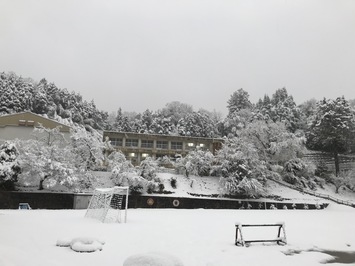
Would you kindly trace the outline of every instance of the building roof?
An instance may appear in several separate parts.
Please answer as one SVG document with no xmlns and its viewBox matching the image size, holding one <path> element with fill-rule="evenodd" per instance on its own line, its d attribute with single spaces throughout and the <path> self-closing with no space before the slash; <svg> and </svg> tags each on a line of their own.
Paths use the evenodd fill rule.
<svg viewBox="0 0 355 266">
<path fill-rule="evenodd" d="M 60 131 L 63 132 L 69 132 L 70 130 L 70 126 L 64 124 L 59 122 L 31 112 L 19 112 L 21 113 L 16 113 L 4 115 L 0 116 L 0 127 L 13 126 L 20 126 L 37 127 L 40 125 L 44 126 L 43 127 L 52 129 L 58 127 L 60 127 Z"/>
<path fill-rule="evenodd" d="M 215 138 L 199 137 L 188 136 L 174 135 L 155 134 L 145 133 L 124 132 L 122 132 L 124 131 L 104 131 L 104 136 L 111 135 L 125 135 L 126 138 L 130 137 L 131 138 L 140 138 L 149 136 L 155 138 L 167 138 L 172 139 L 172 138 L 176 139 L 193 140 L 201 140 L 217 142 L 222 142 L 225 140 L 224 139 L 219 137 Z"/>
</svg>

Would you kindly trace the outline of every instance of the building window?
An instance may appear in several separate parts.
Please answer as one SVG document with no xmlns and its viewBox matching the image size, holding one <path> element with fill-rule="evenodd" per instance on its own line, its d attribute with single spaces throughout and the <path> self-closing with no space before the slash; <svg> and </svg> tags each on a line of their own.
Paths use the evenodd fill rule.
<svg viewBox="0 0 355 266">
<path fill-rule="evenodd" d="M 182 142 L 171 142 L 171 149 L 174 150 L 182 150 Z"/>
<path fill-rule="evenodd" d="M 126 139 L 125 146 L 128 147 L 138 147 L 138 139 Z"/>
<path fill-rule="evenodd" d="M 116 146 L 122 146 L 122 139 L 116 138 L 110 138 L 110 141 L 111 145 Z"/>
<path fill-rule="evenodd" d="M 141 148 L 153 148 L 153 140 L 142 140 L 141 143 Z"/>
<path fill-rule="evenodd" d="M 136 154 L 134 153 L 130 153 L 128 154 L 130 158 L 132 158 L 136 157 Z"/>
<path fill-rule="evenodd" d="M 168 149 L 168 142 L 166 141 L 157 141 L 156 146 L 157 149 Z"/>
<path fill-rule="evenodd" d="M 147 153 L 142 153 L 141 157 L 144 158 L 148 157 L 150 155 Z"/>
<path fill-rule="evenodd" d="M 198 145 L 202 148 L 205 147 L 205 144 L 201 143 Z"/>
<path fill-rule="evenodd" d="M 194 143 L 189 143 L 187 144 L 189 148 L 190 148 L 194 147 Z"/>
</svg>

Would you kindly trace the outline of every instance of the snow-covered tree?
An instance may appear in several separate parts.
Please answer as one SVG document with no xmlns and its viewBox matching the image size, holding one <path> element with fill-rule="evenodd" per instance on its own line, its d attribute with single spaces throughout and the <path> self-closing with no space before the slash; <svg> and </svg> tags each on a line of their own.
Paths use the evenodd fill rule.
<svg viewBox="0 0 355 266">
<path fill-rule="evenodd" d="M 59 146 L 55 145 L 50 146 L 37 140 L 27 140 L 18 142 L 20 154 L 18 158 L 22 172 L 19 176 L 21 182 L 25 185 L 33 184 L 35 183 L 39 184 L 39 190 L 43 190 L 45 185 L 48 187 L 52 187 L 57 184 L 68 186 L 72 186 L 76 180 L 74 173 L 74 166 L 73 164 L 74 158 L 68 148 L 60 148 Z"/>
<path fill-rule="evenodd" d="M 317 100 L 313 98 L 311 99 L 306 101 L 300 105 L 299 104 L 299 108 L 301 112 L 301 128 L 304 130 L 308 129 L 316 113 L 317 104 Z"/>
<path fill-rule="evenodd" d="M 129 175 L 134 172 L 134 167 L 130 161 L 125 158 L 124 154 L 120 151 L 114 151 L 107 157 L 109 170 L 111 170 L 111 179 L 115 185 L 120 186 L 124 185 L 127 180 L 126 180 Z"/>
<path fill-rule="evenodd" d="M 238 135 L 238 131 L 244 128 L 250 123 L 252 122 L 254 114 L 252 110 L 250 109 L 242 109 L 229 114 L 228 115 L 223 121 L 223 128 L 222 132 L 223 136 L 233 137 Z"/>
<path fill-rule="evenodd" d="M 74 167 L 75 158 L 69 146 L 63 144 L 64 139 L 63 135 L 58 128 L 50 129 L 41 127 L 34 130 L 35 140 L 18 140 L 17 145 L 19 152 L 18 160 L 22 171 L 18 178 L 26 185 L 28 184 L 39 183 L 39 190 L 43 190 L 45 185 L 48 187 L 52 187 L 58 183 L 69 187 L 74 185 L 74 184 L 77 179 L 75 175 L 75 165 Z"/>
<path fill-rule="evenodd" d="M 329 152 L 333 154 L 335 165 L 335 173 L 337 177 L 340 172 L 339 152 L 340 153 L 348 151 L 354 142 L 355 136 L 355 122 L 354 111 L 344 97 L 339 97 L 335 100 L 329 99 L 324 99 L 318 102 L 316 113 L 309 130 L 307 133 L 307 144 L 311 149 Z"/>
<path fill-rule="evenodd" d="M 177 124 L 179 136 L 180 135 L 184 136 L 203 137 L 213 137 L 215 134 L 215 126 L 214 121 L 211 120 L 211 119 L 206 112 L 202 112 L 200 111 L 198 112 L 193 112 L 187 115 L 183 118 L 178 121 L 178 126 Z"/>
<path fill-rule="evenodd" d="M 19 154 L 17 149 L 14 143 L 10 142 L 4 142 L 4 143 L 0 145 L 0 189 L 13 189 L 14 187 L 14 183 L 17 182 L 18 175 L 21 171 L 17 158 Z"/>
<path fill-rule="evenodd" d="M 188 156 L 183 157 L 177 158 L 175 163 L 175 167 L 178 171 L 179 172 L 183 173 L 188 179 L 191 174 L 194 174 L 194 168 L 190 161 Z"/>
<path fill-rule="evenodd" d="M 283 180 L 291 184 L 298 186 L 313 189 L 316 189 L 315 174 L 316 167 L 312 162 L 304 160 L 300 158 L 293 158 L 295 159 L 291 159 L 284 164 L 283 175 Z"/>
<path fill-rule="evenodd" d="M 102 136 L 96 131 L 90 132 L 78 126 L 75 130 L 73 130 L 70 138 L 71 142 L 72 151 L 76 157 L 75 163 L 76 167 L 86 170 L 95 170 L 99 167 L 103 165 L 104 159 L 104 150 L 105 146 L 102 140 Z"/>
<path fill-rule="evenodd" d="M 227 107 L 229 112 L 229 114 L 239 111 L 243 109 L 250 109 L 252 106 L 252 104 L 249 99 L 249 95 L 247 91 L 246 91 L 241 88 L 233 93 L 227 103 L 228 103 Z"/>
<path fill-rule="evenodd" d="M 41 125 L 39 125 L 39 127 L 34 128 L 32 135 L 34 136 L 36 140 L 48 146 L 55 146 L 53 145 L 59 146 L 63 146 L 67 144 L 67 140 L 65 139 L 64 134 L 60 132 L 60 127 L 57 127 L 52 129 L 46 128 Z"/>
<path fill-rule="evenodd" d="M 301 118 L 301 113 L 299 109 L 294 101 L 292 96 L 288 95 L 286 88 L 281 88 L 283 89 L 279 89 L 273 94 L 271 99 L 266 95 L 264 96 L 264 100 L 260 100 L 256 106 L 256 111 L 255 118 L 266 121 L 271 120 L 274 122 L 283 122 L 286 126 L 289 131 L 294 132 L 300 128 Z"/>
<path fill-rule="evenodd" d="M 353 190 L 355 182 L 354 183 L 353 174 L 355 174 L 351 171 L 346 171 L 348 172 L 342 172 L 337 176 L 336 177 L 333 173 L 330 177 L 329 180 L 335 187 L 335 192 L 338 193 L 339 193 L 340 188 L 344 187 L 345 188 L 347 187 Z"/>
<path fill-rule="evenodd" d="M 140 164 L 140 176 L 148 180 L 152 180 L 156 177 L 156 173 L 158 166 L 158 162 L 151 157 L 147 156 Z"/>
<path fill-rule="evenodd" d="M 206 176 L 210 175 L 211 170 L 214 162 L 214 158 L 213 154 L 209 151 L 198 149 L 195 150 L 190 152 L 189 152 L 188 156 L 192 165 L 195 170 L 194 171 L 197 175 L 202 176 Z"/>
<path fill-rule="evenodd" d="M 172 118 L 170 117 L 164 117 L 163 114 L 159 113 L 158 114 L 154 116 L 151 126 L 151 129 L 152 133 L 158 134 L 171 135 L 175 134 L 175 128 L 176 128 L 172 121 Z"/>
<path fill-rule="evenodd" d="M 139 133 L 148 133 L 146 134 L 152 133 L 152 129 L 151 128 L 153 121 L 153 112 L 148 109 L 145 111 L 144 111 L 141 117 L 141 121 L 140 126 L 141 124 L 141 129 Z"/>
<path fill-rule="evenodd" d="M 98 129 L 107 128 L 108 113 L 97 110 L 94 102 L 89 102 L 83 101 L 82 96 L 73 92 L 69 93 L 66 89 L 57 88 L 54 83 L 49 83 L 46 79 L 42 79 L 40 82 L 36 82 L 29 78 L 23 78 L 18 76 L 14 73 L 0 73 L 0 113 L 12 113 L 26 111 L 30 111 L 39 114 L 46 115 L 53 119 L 66 119 L 71 120 L 76 123 L 84 124 L 84 122 L 88 123 L 91 127 Z"/>
<path fill-rule="evenodd" d="M 165 107 L 158 111 L 160 113 L 162 117 L 171 119 L 171 123 L 176 126 L 179 120 L 183 118 L 187 115 L 193 112 L 193 108 L 191 105 L 177 101 L 172 101 L 174 102 L 167 103 Z"/>
<path fill-rule="evenodd" d="M 269 164 L 280 164 L 282 165 L 287 161 L 294 158 L 302 157 L 305 151 L 305 140 L 302 136 L 298 136 L 288 131 L 283 123 L 277 122 L 279 123 L 260 121 L 254 121 L 248 125 L 245 129 L 241 130 L 239 136 L 244 142 L 249 143 L 257 150 L 259 158 Z"/>
<path fill-rule="evenodd" d="M 223 193 L 234 195 L 257 197 L 263 195 L 265 191 L 263 185 L 265 181 L 265 173 L 266 168 L 264 163 L 259 160 L 257 151 L 251 143 L 244 142 L 239 138 L 229 138 L 231 139 L 226 139 L 222 147 L 217 153 L 215 157 L 215 164 L 213 168 L 213 175 L 222 176 L 220 180 Z"/>
</svg>

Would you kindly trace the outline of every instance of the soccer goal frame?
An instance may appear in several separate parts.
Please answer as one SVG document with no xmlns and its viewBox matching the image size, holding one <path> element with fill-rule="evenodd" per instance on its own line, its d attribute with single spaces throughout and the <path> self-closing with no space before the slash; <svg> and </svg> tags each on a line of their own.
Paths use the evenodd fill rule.
<svg viewBox="0 0 355 266">
<path fill-rule="evenodd" d="M 96 188 L 91 198 L 86 212 L 85 217 L 97 219 L 103 222 L 122 222 L 127 223 L 128 198 L 129 192 L 129 187 L 120 187 L 116 186 L 112 188 Z M 124 215 L 123 220 L 121 213 L 124 209 Z"/>
</svg>

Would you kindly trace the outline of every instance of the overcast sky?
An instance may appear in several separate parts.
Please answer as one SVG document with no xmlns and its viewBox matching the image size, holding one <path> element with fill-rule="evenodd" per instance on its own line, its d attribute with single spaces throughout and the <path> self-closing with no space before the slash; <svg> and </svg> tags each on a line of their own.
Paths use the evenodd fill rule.
<svg viewBox="0 0 355 266">
<path fill-rule="evenodd" d="M 24 77 L 30 77 L 37 81 L 44 78 L 62 88 L 80 93 L 87 101 L 94 100 L 99 109 L 110 112 L 115 111 L 120 107 L 125 111 L 142 112 L 147 109 L 155 111 L 163 107 L 169 102 L 178 101 L 192 105 L 196 111 L 201 108 L 227 113 L 226 104 L 232 93 L 240 88 L 249 92 L 250 100 L 254 103 L 266 94 L 270 96 L 279 88 L 286 87 L 298 105 L 311 98 L 335 98 L 343 95 L 348 99 L 355 99 L 355 0 L 349 0 L 129 0 L 0 0 L 0 72 L 12 71 Z"/>
</svg>

